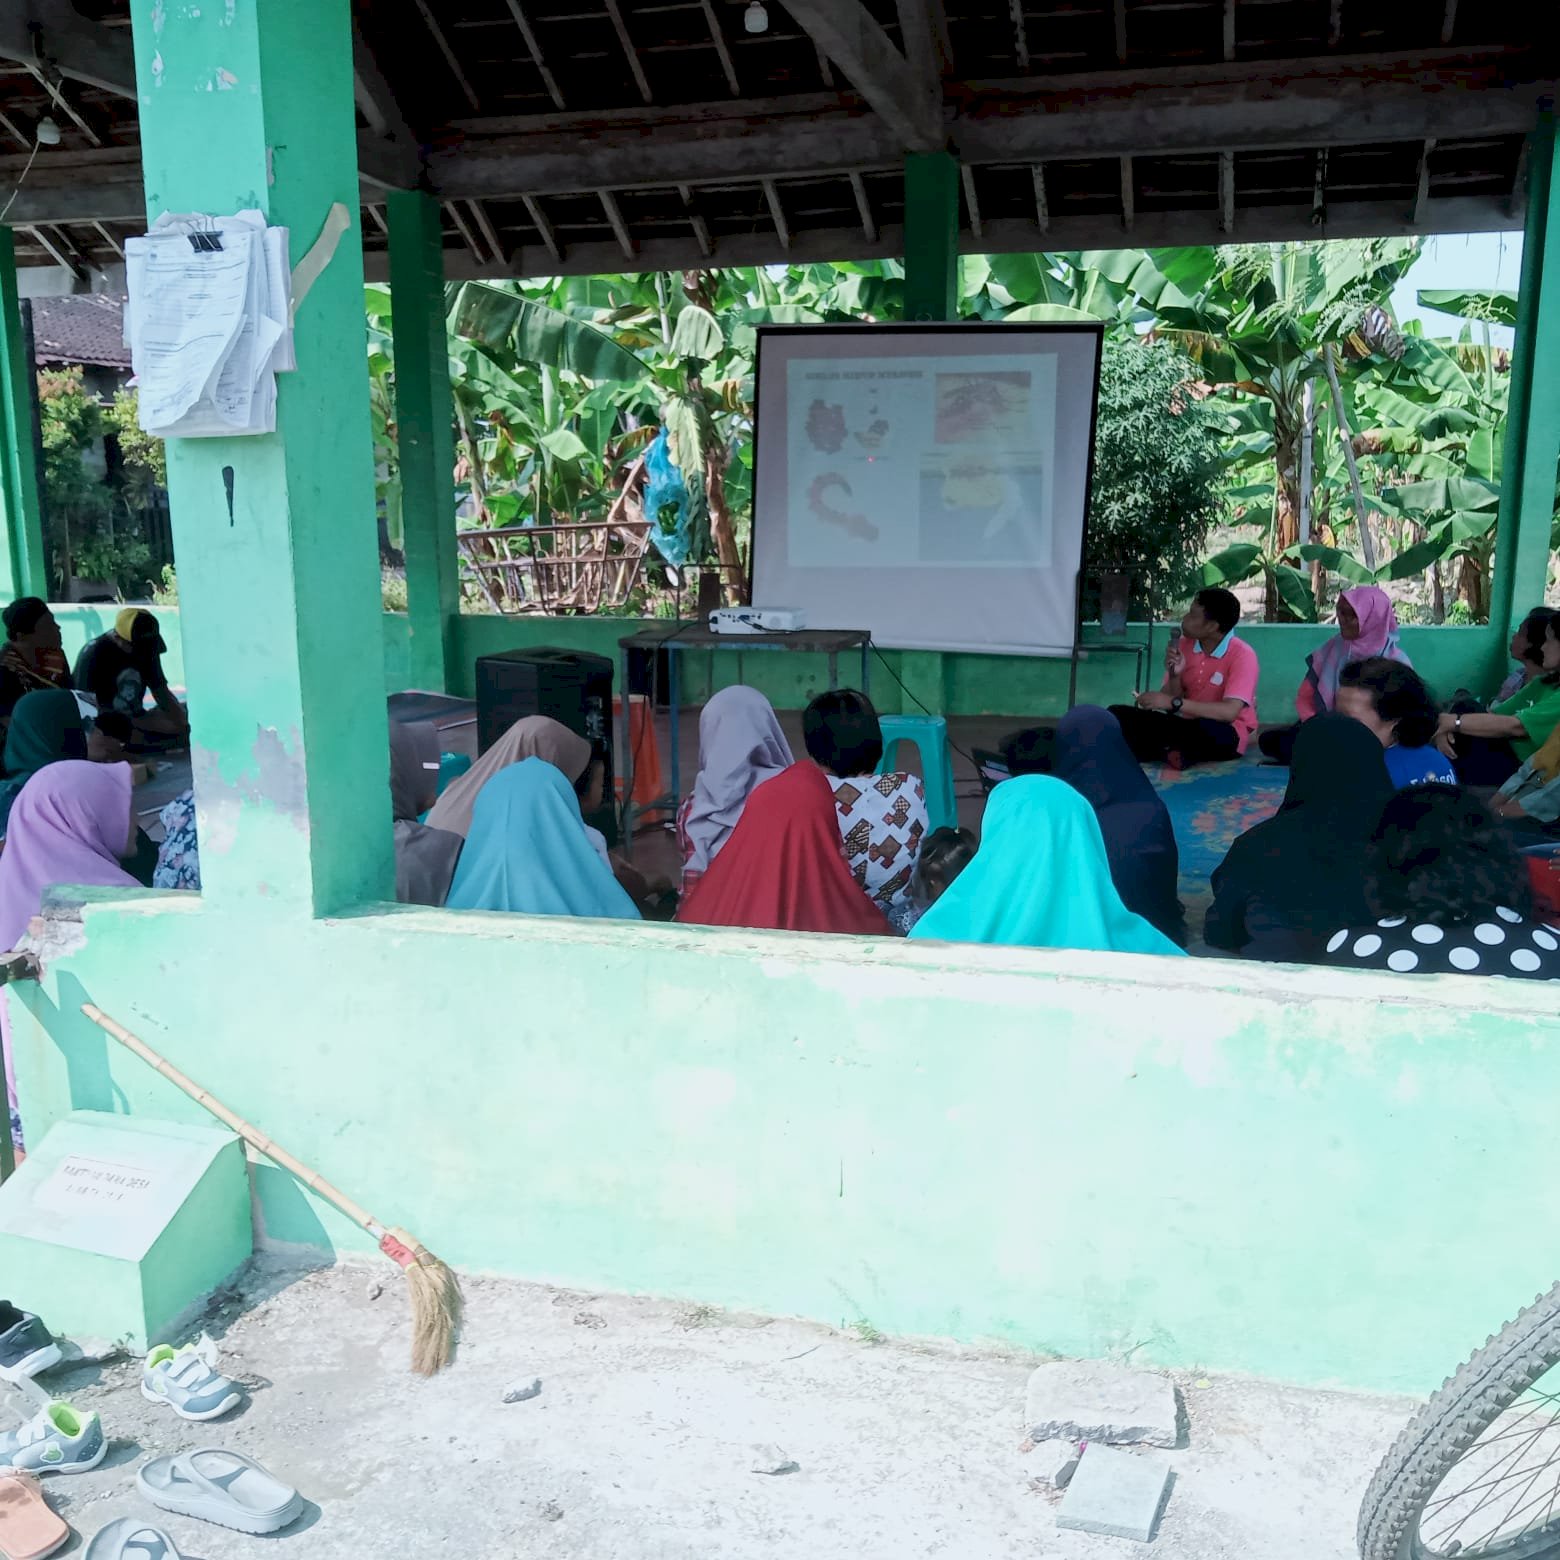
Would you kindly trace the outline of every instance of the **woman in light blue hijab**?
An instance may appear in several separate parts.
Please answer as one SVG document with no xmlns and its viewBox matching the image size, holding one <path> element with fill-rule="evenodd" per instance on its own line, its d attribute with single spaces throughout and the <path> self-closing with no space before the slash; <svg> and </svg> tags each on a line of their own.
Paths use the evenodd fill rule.
<svg viewBox="0 0 1560 1560">
<path fill-rule="evenodd" d="M 908 934 L 915 939 L 1185 956 L 1183 950 L 1146 920 L 1126 908 L 1115 888 L 1099 823 L 1089 802 L 1066 782 L 1044 775 L 1021 775 L 998 784 L 987 804 L 980 847 L 970 863 Z"/>
<path fill-rule="evenodd" d="M 539 757 L 531 757 L 502 769 L 485 782 L 476 798 L 469 833 L 445 904 L 448 908 L 515 912 L 538 915 L 639 919 L 639 911 L 587 838 L 574 788 L 558 768 Z"/>
</svg>

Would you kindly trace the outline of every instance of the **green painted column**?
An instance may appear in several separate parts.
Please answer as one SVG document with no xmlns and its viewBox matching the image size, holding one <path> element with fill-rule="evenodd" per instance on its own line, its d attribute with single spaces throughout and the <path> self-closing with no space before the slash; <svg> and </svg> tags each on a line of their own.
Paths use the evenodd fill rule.
<svg viewBox="0 0 1560 1560">
<path fill-rule="evenodd" d="M 455 615 L 458 611 L 458 555 L 456 537 L 452 411 L 444 305 L 443 245 L 439 203 L 432 196 L 416 191 L 392 191 L 387 198 L 395 360 L 395 399 L 407 587 L 411 686 L 443 692 L 457 685 L 454 644 Z"/>
<path fill-rule="evenodd" d="M 1547 113 L 1530 139 L 1526 222 L 1502 468 L 1502 488 L 1491 618 L 1500 624 L 1501 660 L 1508 630 L 1529 608 L 1544 601 L 1557 471 L 1560 462 L 1560 377 L 1554 370 L 1560 351 L 1560 161 L 1556 157 L 1556 119 Z"/>
<path fill-rule="evenodd" d="M 946 152 L 906 155 L 904 170 L 905 218 L 904 233 L 905 293 L 904 318 L 908 321 L 946 321 L 956 318 L 960 216 L 960 173 L 957 158 Z"/>
<path fill-rule="evenodd" d="M 177 552 L 204 892 L 209 906 L 319 915 L 394 893 L 381 614 L 367 369 L 349 0 L 244 0 L 236 5 L 166 6 L 159 0 L 134 0 L 133 17 L 143 165 L 149 220 L 166 211 L 219 215 L 255 207 L 289 230 L 293 265 L 312 245 L 335 201 L 350 213 L 350 227 L 296 314 L 297 372 L 280 375 L 276 433 L 262 437 L 170 440 L 169 486 Z"/>
<path fill-rule="evenodd" d="M 7 601 L 21 595 L 48 596 L 48 587 L 40 518 L 39 483 L 32 419 L 32 396 L 18 293 L 13 229 L 0 226 L 0 510 L 4 523 L 0 530 L 0 591 Z"/>
</svg>

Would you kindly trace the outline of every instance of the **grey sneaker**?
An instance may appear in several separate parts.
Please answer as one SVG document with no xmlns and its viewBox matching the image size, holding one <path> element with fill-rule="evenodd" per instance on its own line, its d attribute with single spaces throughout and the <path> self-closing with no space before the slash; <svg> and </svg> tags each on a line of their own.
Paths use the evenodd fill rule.
<svg viewBox="0 0 1560 1560">
<path fill-rule="evenodd" d="M 18 1430 L 0 1434 L 0 1466 L 9 1465 L 35 1474 L 84 1472 L 97 1466 L 106 1457 L 107 1445 L 98 1415 L 94 1413 L 80 1413 L 65 1403 L 56 1401 L 49 1404 Z"/>
<path fill-rule="evenodd" d="M 217 1371 L 199 1349 L 190 1346 L 177 1350 L 166 1344 L 151 1350 L 144 1365 L 141 1386 L 142 1395 L 149 1401 L 168 1404 L 180 1417 L 194 1421 L 209 1421 L 224 1415 L 241 1401 L 242 1393 L 231 1380 Z"/>
</svg>

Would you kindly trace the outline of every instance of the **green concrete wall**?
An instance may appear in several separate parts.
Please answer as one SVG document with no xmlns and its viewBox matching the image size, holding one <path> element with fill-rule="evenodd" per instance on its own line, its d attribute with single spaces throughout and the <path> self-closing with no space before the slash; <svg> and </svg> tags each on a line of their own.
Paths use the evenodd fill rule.
<svg viewBox="0 0 1560 1560">
<path fill-rule="evenodd" d="M 1034 658 L 889 651 L 883 659 L 929 705 L 949 713 L 1015 715 L 1054 713 L 1066 708 L 1068 663 Z M 617 641 L 654 621 L 608 618 L 546 618 L 461 615 L 455 620 L 456 676 L 451 692 L 473 695 L 476 657 L 530 645 L 555 644 L 618 658 Z M 1438 696 L 1445 699 L 1459 686 L 1490 689 L 1506 672 L 1505 644 L 1494 628 L 1408 628 L 1402 631 L 1403 646 Z M 1325 636 L 1325 628 L 1248 623 L 1240 631 L 1256 648 L 1262 668 L 1258 710 L 1264 722 L 1293 718 L 1293 698 L 1307 652 Z M 751 650 L 744 655 L 744 675 L 780 708 L 800 708 L 828 683 L 824 657 Z M 1079 667 L 1080 702 L 1117 702 L 1129 694 L 1135 662 L 1131 656 L 1112 654 L 1092 658 Z M 413 687 L 406 614 L 383 615 L 385 684 L 391 692 Z M 117 607 L 101 606 L 54 606 L 71 659 L 87 639 L 111 627 Z M 735 655 L 686 655 L 688 697 L 702 698 L 708 689 L 736 680 Z M 872 658 L 872 696 L 884 713 L 912 713 L 918 708 L 901 690 L 882 660 Z M 164 665 L 176 686 L 184 682 L 182 635 L 178 608 L 155 608 L 170 650 Z M 859 657 L 841 657 L 841 681 L 852 684 L 859 678 Z M 1161 625 L 1154 630 L 1155 662 L 1158 666 L 1169 629 Z"/>
<path fill-rule="evenodd" d="M 11 988 L 24 1114 L 37 1132 L 73 1105 L 200 1120 L 200 1111 L 78 1014 L 92 1000 L 388 1222 L 400 1222 L 459 1267 L 875 1326 L 891 1333 L 991 1339 L 1084 1357 L 1131 1350 L 1136 1361 L 1420 1393 L 1555 1275 L 1546 1232 L 1560 1217 L 1551 1132 L 1560 1027 L 1521 983 L 853 940 L 431 912 L 391 907 L 325 922 L 259 923 L 165 896 L 94 893 L 82 947 L 51 963 L 45 983 Z M 259 1189 L 271 1237 L 322 1244 L 341 1227 L 274 1171 Z"/>
</svg>

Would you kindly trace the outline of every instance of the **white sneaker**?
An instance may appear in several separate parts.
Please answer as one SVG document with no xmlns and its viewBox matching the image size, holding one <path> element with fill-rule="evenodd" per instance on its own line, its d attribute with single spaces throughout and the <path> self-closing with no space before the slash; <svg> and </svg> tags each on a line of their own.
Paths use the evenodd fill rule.
<svg viewBox="0 0 1560 1560">
<path fill-rule="evenodd" d="M 215 1369 L 215 1347 L 203 1336 L 200 1345 L 187 1345 L 179 1351 L 165 1344 L 154 1348 L 146 1358 L 141 1383 L 142 1396 L 151 1402 L 168 1404 L 182 1418 L 193 1421 L 208 1421 L 221 1417 L 240 1403 L 243 1394 L 234 1383 Z"/>
</svg>

